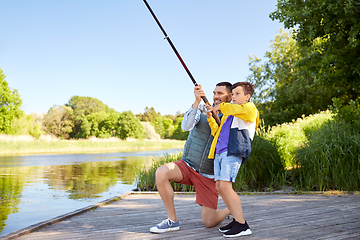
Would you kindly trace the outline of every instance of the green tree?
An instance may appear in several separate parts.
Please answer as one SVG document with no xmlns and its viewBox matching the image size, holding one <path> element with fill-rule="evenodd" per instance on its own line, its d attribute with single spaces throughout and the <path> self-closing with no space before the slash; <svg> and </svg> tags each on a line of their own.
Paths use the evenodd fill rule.
<svg viewBox="0 0 360 240">
<path fill-rule="evenodd" d="M 170 137 L 173 133 L 175 129 L 174 125 L 173 124 L 173 120 L 170 119 L 164 116 L 160 117 L 158 117 L 151 123 L 154 127 L 156 132 L 162 137 L 160 138 L 170 138 Z"/>
<path fill-rule="evenodd" d="M 0 68 L 0 133 L 5 133 L 7 134 L 11 132 L 12 128 L 12 122 L 14 118 L 20 117 L 23 113 L 20 108 L 21 108 L 22 101 L 16 89 L 11 89 L 8 85 L 7 81 L 5 80 L 6 76 L 3 72 L 2 68 L 1 70 Z"/>
<path fill-rule="evenodd" d="M 177 117 L 175 120 L 174 127 L 174 131 L 170 138 L 173 139 L 182 140 L 186 140 L 188 136 L 189 132 L 187 131 L 183 131 L 181 127 L 181 122 L 182 124 L 183 117 Z"/>
<path fill-rule="evenodd" d="M 140 139 L 145 137 L 145 134 L 143 126 L 141 124 L 140 120 L 130 111 L 124 111 L 126 112 L 122 112 L 119 116 L 115 133 L 118 138 L 122 139 L 131 138 L 135 138 Z"/>
<path fill-rule="evenodd" d="M 45 131 L 55 136 L 59 137 L 63 139 L 67 139 L 69 138 L 69 134 L 72 130 L 74 123 L 74 116 L 73 111 L 70 107 L 66 106 L 62 106 L 56 105 L 55 106 L 51 108 L 45 116 L 43 120 L 43 124 L 45 128 Z"/>
<path fill-rule="evenodd" d="M 153 107 L 149 108 L 147 107 L 146 106 L 144 114 L 137 114 L 136 117 L 141 121 L 146 122 L 150 122 L 150 123 L 154 121 L 157 117 L 161 117 L 161 114 L 156 112 L 154 108 Z"/>
<path fill-rule="evenodd" d="M 68 103 L 64 105 L 72 108 L 74 113 L 76 116 L 85 115 L 98 112 L 103 111 L 107 113 L 110 113 L 110 109 L 108 106 L 98 99 L 90 97 L 74 96 L 68 101 Z"/>
<path fill-rule="evenodd" d="M 83 116 L 77 116 L 76 119 L 75 123 L 78 128 L 76 132 L 75 138 L 88 138 L 90 135 L 91 126 L 86 117 L 87 116 L 81 115 Z"/>
<path fill-rule="evenodd" d="M 320 110 L 325 110 L 330 103 L 333 93 L 330 88 L 325 87 L 317 81 L 317 77 L 308 65 L 299 64 L 301 59 L 305 58 L 314 51 L 314 48 L 304 47 L 300 47 L 292 37 L 291 33 L 281 30 L 279 34 L 271 42 L 271 50 L 265 53 L 266 60 L 263 64 L 260 59 L 255 56 L 250 58 L 250 70 L 252 73 L 248 78 L 249 81 L 255 83 L 257 86 L 252 100 L 258 105 L 261 117 L 265 119 L 265 124 L 273 125 L 280 123 L 287 122 L 302 116 L 303 114 L 307 115 L 318 112 Z"/>
<path fill-rule="evenodd" d="M 18 118 L 14 118 L 12 122 L 12 129 L 11 134 L 16 135 L 30 135 L 38 139 L 43 132 L 41 129 L 41 122 L 36 120 L 36 116 L 32 115 L 23 114 Z"/>
<path fill-rule="evenodd" d="M 109 114 L 103 111 L 98 112 L 92 113 L 86 116 L 87 119 L 90 125 L 90 136 L 94 136 L 98 137 L 101 133 L 101 131 L 99 127 L 99 124 L 105 120 L 109 115 Z"/>
<path fill-rule="evenodd" d="M 311 47 L 317 45 L 316 50 L 301 60 L 303 65 L 311 66 L 317 77 L 316 81 L 336 91 L 332 97 L 337 97 L 343 100 L 345 105 L 352 99 L 356 99 L 360 94 L 360 2 L 353 0 L 344 1 L 336 0 L 308 0 L 304 1 L 294 0 L 278 0 L 277 9 L 269 15 L 270 17 L 284 23 L 285 28 L 294 28 L 294 37 L 300 46 Z M 319 41 L 318 45 L 314 41 Z"/>
<path fill-rule="evenodd" d="M 104 116 L 104 114 L 98 114 L 96 113 L 103 112 L 108 115 L 116 112 L 115 110 L 108 107 L 108 106 L 98 99 L 90 97 L 73 96 L 68 102 L 65 106 L 71 107 L 75 115 L 75 119 L 72 132 L 70 133 L 70 137 L 81 138 L 86 138 L 90 136 L 104 136 L 104 134 L 99 128 L 98 130 L 98 126 L 103 120 L 101 116 L 101 122 L 98 118 L 100 115 Z M 88 128 L 90 123 L 90 131 L 88 134 Z M 85 117 L 88 119 L 83 123 Z M 90 114 L 95 114 L 89 117 Z"/>
<path fill-rule="evenodd" d="M 110 137 L 114 137 L 115 135 L 116 129 L 116 125 L 119 118 L 120 114 L 119 112 L 114 111 L 106 117 L 103 121 L 99 123 L 99 127 L 100 133 L 98 137 L 103 138 Z"/>
</svg>

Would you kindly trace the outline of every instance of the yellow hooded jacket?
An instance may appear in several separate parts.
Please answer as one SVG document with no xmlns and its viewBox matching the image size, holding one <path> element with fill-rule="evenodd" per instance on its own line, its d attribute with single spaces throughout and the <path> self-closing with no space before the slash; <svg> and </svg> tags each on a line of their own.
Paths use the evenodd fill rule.
<svg viewBox="0 0 360 240">
<path fill-rule="evenodd" d="M 228 155 L 234 155 L 243 157 L 245 161 L 249 156 L 251 152 L 251 143 L 254 137 L 255 131 L 257 130 L 259 122 L 259 113 L 257 109 L 253 103 L 249 102 L 240 105 L 228 103 L 221 103 L 219 107 L 223 115 L 220 127 L 216 122 L 214 118 L 208 118 L 209 125 L 211 129 L 211 133 L 214 137 L 210 150 L 208 158 L 213 160 L 215 156 L 215 150 L 220 133 L 223 125 L 229 115 L 234 116 L 233 120 L 231 124 L 229 136 L 228 151 Z"/>
</svg>

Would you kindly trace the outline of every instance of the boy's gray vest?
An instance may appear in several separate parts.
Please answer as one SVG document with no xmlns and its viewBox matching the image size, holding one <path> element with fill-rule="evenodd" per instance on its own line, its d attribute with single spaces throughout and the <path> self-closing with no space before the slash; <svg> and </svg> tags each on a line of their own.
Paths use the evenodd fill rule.
<svg viewBox="0 0 360 240">
<path fill-rule="evenodd" d="M 214 174 L 213 161 L 212 159 L 208 159 L 208 156 L 213 138 L 211 134 L 211 130 L 208 123 L 207 118 L 204 114 L 200 114 L 200 120 L 196 126 L 191 130 L 189 134 L 186 142 L 184 148 L 182 159 L 198 172 L 206 174 L 212 175 Z"/>
</svg>

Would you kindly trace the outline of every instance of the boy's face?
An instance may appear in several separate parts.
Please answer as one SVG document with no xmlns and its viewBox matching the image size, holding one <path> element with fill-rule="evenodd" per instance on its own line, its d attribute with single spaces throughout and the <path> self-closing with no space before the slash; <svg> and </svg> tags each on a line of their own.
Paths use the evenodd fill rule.
<svg viewBox="0 0 360 240">
<path fill-rule="evenodd" d="M 223 102 L 230 102 L 231 100 L 231 93 L 228 92 L 225 86 L 216 86 L 214 91 L 212 92 L 214 93 L 213 97 L 213 101 L 214 105 L 218 105 Z"/>
<path fill-rule="evenodd" d="M 245 95 L 244 90 L 242 86 L 238 86 L 232 90 L 232 102 L 235 104 L 239 104 L 239 105 L 249 101 L 250 97 L 250 94 Z"/>
</svg>

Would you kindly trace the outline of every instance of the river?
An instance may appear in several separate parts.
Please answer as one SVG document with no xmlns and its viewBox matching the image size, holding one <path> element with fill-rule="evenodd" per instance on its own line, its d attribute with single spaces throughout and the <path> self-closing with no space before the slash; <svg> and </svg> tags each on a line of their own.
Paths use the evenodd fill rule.
<svg viewBox="0 0 360 240">
<path fill-rule="evenodd" d="M 115 153 L 89 154 L 34 155 L 26 156 L 0 156 L 0 236 L 13 232 L 31 225 L 78 209 L 133 190 L 136 186 L 136 173 L 146 164 L 151 163 L 154 156 L 175 153 L 181 149 L 168 149 L 157 151 L 125 152 Z"/>
</svg>

